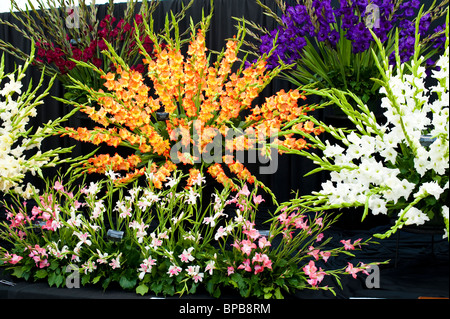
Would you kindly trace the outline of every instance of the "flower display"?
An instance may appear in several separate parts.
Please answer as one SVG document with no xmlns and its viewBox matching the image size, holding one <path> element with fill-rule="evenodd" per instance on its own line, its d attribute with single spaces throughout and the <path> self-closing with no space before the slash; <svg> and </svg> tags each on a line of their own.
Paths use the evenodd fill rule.
<svg viewBox="0 0 450 319">
<path fill-rule="evenodd" d="M 299 205 L 303 207 L 309 206 L 313 209 L 326 209 L 356 206 L 365 206 L 365 216 L 369 211 L 373 214 L 387 214 L 395 219 L 395 223 L 389 231 L 378 236 L 384 237 L 389 236 L 404 225 L 421 225 L 434 218 L 439 221 L 444 230 L 444 237 L 448 237 L 449 147 L 449 100 L 448 83 L 449 79 L 448 16 L 447 21 L 445 50 L 436 63 L 438 70 L 431 72 L 436 84 L 425 87 L 426 72 L 423 66 L 424 58 L 416 52 L 409 64 L 401 63 L 401 57 L 397 53 L 396 58 L 400 64 L 396 72 L 389 65 L 389 56 L 378 39 L 377 41 L 384 58 L 380 60 L 380 71 L 384 77 L 379 81 L 384 95 L 381 106 L 385 111 L 386 123 L 377 123 L 376 119 L 364 103 L 353 94 L 336 90 L 320 93 L 337 103 L 356 126 L 355 130 L 346 131 L 336 128 L 329 127 L 325 129 L 341 143 L 331 144 L 329 140 L 324 142 L 315 141 L 323 151 L 323 157 L 309 156 L 320 166 L 314 171 L 325 170 L 331 172 L 330 179 L 323 183 L 320 191 L 313 195 L 298 199 Z M 358 105 L 358 109 L 352 107 L 347 99 L 354 99 Z M 419 46 L 418 33 L 414 45 Z"/>
<path fill-rule="evenodd" d="M 33 1 L 27 0 L 27 5 L 34 10 L 22 10 L 15 1 L 11 1 L 12 9 L 11 15 L 19 22 L 17 24 L 5 21 L 0 22 L 20 32 L 25 38 L 34 40 L 36 47 L 36 58 L 33 62 L 35 66 L 50 76 L 56 75 L 58 80 L 66 87 L 65 97 L 72 100 L 85 100 L 86 98 L 83 91 L 78 91 L 70 88 L 72 77 L 97 89 L 103 87 L 104 80 L 84 67 L 75 62 L 80 61 L 92 64 L 105 70 L 113 70 L 115 65 L 100 52 L 107 49 L 105 42 L 110 43 L 125 61 L 134 69 L 142 71 L 143 67 L 142 58 L 139 53 L 139 49 L 134 40 L 136 32 L 142 33 L 144 27 L 143 20 L 153 13 L 159 4 L 159 1 L 148 1 L 144 0 L 137 10 L 135 1 L 128 1 L 123 16 L 119 17 L 114 17 L 114 2 L 109 2 L 107 6 L 107 14 L 101 21 L 97 21 L 97 13 L 98 9 L 95 4 L 89 5 L 85 1 L 63 0 L 44 4 L 39 2 L 39 8 L 35 8 Z M 0 40 L 0 49 L 5 51 L 21 59 L 26 59 L 29 55 L 9 43 Z M 143 36 L 141 40 L 148 53 L 152 53 L 153 45 L 148 37 Z M 192 1 L 176 15 L 179 19 L 191 5 Z M 46 9 L 45 5 L 51 8 Z"/>
<path fill-rule="evenodd" d="M 40 95 L 38 91 L 44 80 L 42 75 L 38 84 L 34 89 L 31 82 L 28 88 L 23 87 L 22 81 L 28 68 L 32 63 L 34 55 L 33 51 L 30 59 L 20 66 L 13 72 L 8 74 L 4 73 L 4 54 L 0 63 L 0 194 L 7 194 L 11 191 L 20 194 L 26 198 L 30 197 L 34 187 L 31 183 L 23 184 L 27 174 L 41 174 L 42 169 L 55 166 L 66 160 L 60 160 L 59 155 L 70 152 L 71 148 L 59 148 L 47 151 L 41 150 L 42 140 L 55 134 L 54 128 L 61 122 L 65 122 L 71 114 L 53 121 L 46 123 L 34 130 L 30 125 L 30 120 L 37 116 L 38 107 L 43 104 L 43 100 L 48 94 L 55 78 L 50 80 L 46 89 Z"/>
<path fill-rule="evenodd" d="M 322 289 L 334 292 L 334 287 L 320 284 L 327 276 L 338 280 L 342 276 L 357 277 L 357 273 L 364 273 L 373 264 L 351 263 L 336 269 L 327 269 L 327 260 L 344 253 L 353 256 L 351 252 L 369 244 L 371 240 L 351 239 L 342 242 L 340 246 L 332 248 L 325 246 L 330 239 L 324 234 L 333 221 L 322 214 L 307 215 L 295 208 L 279 207 L 280 213 L 273 218 L 268 235 L 264 235 L 255 227 L 255 216 L 258 210 L 257 187 L 251 190 L 241 182 L 237 193 L 225 188 L 214 193 L 207 207 L 201 207 L 203 183 L 195 183 L 190 190 L 177 186 L 184 177 L 181 171 L 175 170 L 172 180 L 164 184 L 163 189 L 155 188 L 149 178 L 145 185 L 135 183 L 128 189 L 115 187 L 115 174 L 111 171 L 108 179 L 82 185 L 62 182 L 65 176 L 46 181 L 47 188 L 40 194 L 33 194 L 36 205 L 31 209 L 19 200 L 11 205 L 6 204 L 8 220 L 0 226 L 0 237 L 12 244 L 12 249 L 0 248 L 0 265 L 13 270 L 11 275 L 28 280 L 46 279 L 50 286 L 64 287 L 74 284 L 71 280 L 74 271 L 78 272 L 81 284 L 99 284 L 105 289 L 115 281 L 124 289 L 133 290 L 140 294 L 173 295 L 194 294 L 201 286 L 212 296 L 219 298 L 225 286 L 234 289 L 243 297 L 283 298 L 285 294 L 304 289 Z"/>
<path fill-rule="evenodd" d="M 278 23 L 278 27 L 269 32 L 259 29 L 262 34 L 260 48 L 255 48 L 258 55 L 274 50 L 274 54 L 268 60 L 268 68 L 275 67 L 281 63 L 293 65 L 293 69 L 284 72 L 283 77 L 297 85 L 313 84 L 320 88 L 336 88 L 342 90 L 349 90 L 357 95 L 366 103 L 378 97 L 379 85 L 371 81 L 372 77 L 381 78 L 371 50 L 379 52 L 371 31 L 383 42 L 389 55 L 391 64 L 396 64 L 395 54 L 394 35 L 397 30 L 402 40 L 397 47 L 402 62 L 408 61 L 414 54 L 415 25 L 420 7 L 420 1 L 341 1 L 334 6 L 330 0 L 322 1 L 313 1 L 301 1 L 295 5 L 289 6 L 285 4 L 280 7 L 283 14 L 279 17 L 267 7 L 259 2 Z M 448 0 L 433 4 L 420 18 L 419 25 L 421 40 L 420 53 L 427 56 L 424 62 L 433 66 L 432 55 L 443 48 L 444 40 L 443 26 L 437 27 L 432 35 L 428 34 L 431 23 L 443 15 L 448 5 Z"/>
<path fill-rule="evenodd" d="M 307 289 L 335 295 L 343 277 L 358 279 L 366 275 L 366 288 L 379 287 L 378 265 L 389 263 L 356 254 L 375 242 L 372 237 L 384 239 L 403 228 L 438 224 L 444 238 L 448 238 L 449 148 L 449 19 L 448 0 L 425 7 L 418 1 L 343 0 L 339 2 L 308 0 L 289 7 L 282 1 L 275 1 L 281 13 L 280 17 L 258 0 L 265 13 L 279 23 L 275 31 L 240 18 L 236 35 L 225 40 L 221 52 L 207 49 L 207 34 L 214 14 L 204 15 L 197 24 L 191 16 L 187 30 L 180 30 L 180 24 L 193 0 L 177 13 L 166 14 L 163 28 L 158 30 L 153 15 L 158 1 L 128 1 L 123 16 L 114 16 L 113 0 L 106 7 L 106 16 L 97 22 L 97 6 L 71 0 L 38 1 L 41 10 L 35 10 L 31 0 L 24 11 L 12 0 L 13 16 L 18 24 L 0 20 L 31 41 L 31 52 L 24 52 L 0 39 L 0 48 L 26 62 L 7 74 L 3 56 L 0 64 L 0 267 L 3 274 L 28 281 L 46 281 L 51 286 L 71 288 L 85 286 L 118 287 L 141 295 L 180 296 L 205 292 L 216 299 L 233 291 L 243 298 L 281 299 Z M 258 164 L 261 175 L 276 173 L 277 157 L 286 154 L 303 155 L 314 167 L 307 175 L 324 172 L 318 189 L 309 194 L 294 193 L 286 202 L 279 203 L 273 191 L 258 179 L 250 164 Z M 356 235 L 333 225 L 340 217 L 340 208 L 363 207 L 363 221 L 369 214 L 389 216 L 391 223 L 384 233 Z M 59 79 L 65 91 L 54 99 L 70 107 L 69 114 L 35 126 L 39 109 L 55 81 Z M 93 144 L 98 149 L 77 158 L 59 158 L 77 146 L 44 150 L 43 140 L 49 137 Z M 316 118 L 327 105 L 337 106 L 353 125 L 349 128 L 333 127 Z M 273 79 L 282 76 L 297 88 L 266 92 Z M 33 64 L 42 70 L 38 86 L 25 82 L 26 72 Z M 80 111 L 89 124 L 77 126 L 68 119 Z M 264 32 L 256 45 L 246 40 L 247 33 L 259 38 L 249 27 Z M 245 46 L 253 47 L 259 58 L 249 61 Z M 444 26 L 430 26 L 446 12 Z M 307 104 L 307 96 L 319 97 L 319 104 Z M 382 115 L 371 108 L 379 98 Z M 43 81 L 50 74 L 49 84 Z"/>
<path fill-rule="evenodd" d="M 90 99 L 98 103 L 98 107 L 88 104 L 71 103 L 100 125 L 93 129 L 83 128 L 62 128 L 61 133 L 78 140 L 98 145 L 102 143 L 115 147 L 124 146 L 133 149 L 135 153 L 126 157 L 105 154 L 92 157 L 85 165 L 89 173 L 103 173 L 109 170 L 129 172 L 122 183 L 145 174 L 145 165 L 151 165 L 155 185 L 161 185 L 178 164 L 193 166 L 196 171 L 202 165 L 206 166 L 211 176 L 224 185 L 234 185 L 228 175 L 231 173 L 252 184 L 256 179 L 243 164 L 243 160 L 236 157 L 234 153 L 257 149 L 265 155 L 267 142 L 273 133 L 286 129 L 286 124 L 311 110 L 313 106 L 301 106 L 299 100 L 307 99 L 298 90 L 280 91 L 270 97 L 260 106 L 251 105 L 262 89 L 284 68 L 280 67 L 268 72 L 266 68 L 266 56 L 246 68 L 240 67 L 236 73 L 231 70 L 237 59 L 237 55 L 245 33 L 241 32 L 233 39 L 228 41 L 225 49 L 214 64 L 210 64 L 205 43 L 205 32 L 209 22 L 205 19 L 198 30 L 191 28 L 191 37 L 186 56 L 182 55 L 179 41 L 165 37 L 163 41 L 149 28 L 145 31 L 155 45 L 156 53 L 153 60 L 137 37 L 148 72 L 147 76 L 131 68 L 112 51 L 107 53 L 115 64 L 116 72 L 107 72 L 94 67 L 94 71 L 99 72 L 105 80 L 105 90 L 96 91 L 85 84 L 77 81 L 75 86 L 88 92 Z M 289 133 L 272 142 L 297 150 L 309 147 L 304 139 Z M 297 129 L 320 135 L 321 130 L 308 122 L 297 124 Z M 229 167 L 229 172 L 224 171 L 223 162 Z M 145 83 L 147 79 L 152 82 L 152 87 Z M 167 118 L 159 119 L 162 114 Z"/>
</svg>

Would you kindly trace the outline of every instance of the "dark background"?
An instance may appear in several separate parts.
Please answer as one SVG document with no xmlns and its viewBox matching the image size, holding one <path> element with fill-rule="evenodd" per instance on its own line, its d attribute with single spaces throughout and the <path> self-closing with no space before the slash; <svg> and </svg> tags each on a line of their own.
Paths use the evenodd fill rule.
<svg viewBox="0 0 450 319">
<path fill-rule="evenodd" d="M 448 242 L 439 238 L 436 243 L 434 235 L 426 234 L 420 235 L 402 232 L 403 235 L 382 241 L 382 245 L 369 247 L 361 257 L 364 262 L 391 260 L 391 264 L 382 273 L 381 289 L 365 290 L 363 279 L 353 282 L 351 278 L 343 282 L 344 290 L 337 295 L 342 298 L 357 297 L 390 298 L 415 298 L 425 295 L 429 296 L 448 297 Z M 250 170 L 273 191 L 280 203 L 291 199 L 293 190 L 302 194 L 308 194 L 319 189 L 324 176 L 317 174 L 305 178 L 303 176 L 315 167 L 309 160 L 299 156 L 283 155 L 278 158 L 278 170 L 273 175 L 259 175 L 257 165 L 249 165 Z M 210 30 L 207 34 L 206 44 L 209 49 L 219 51 L 225 46 L 226 40 L 237 33 L 236 24 L 232 17 L 243 17 L 264 26 L 270 30 L 276 27 L 275 21 L 263 14 L 263 9 L 252 0 L 214 0 L 215 9 Z M 98 290 L 67 291 L 61 295 L 61 290 L 47 290 L 45 283 L 32 286 L 21 283 L 15 288 L 6 288 L 0 285 L 2 292 L 1 297 L 26 298 L 38 298 L 39 294 L 45 298 L 71 298 L 68 294 L 74 297 L 89 298 L 136 298 L 135 293 L 125 294 L 113 291 L 111 296 Z M 385 219 L 369 220 L 368 224 L 361 224 L 358 215 L 348 214 L 341 219 L 340 229 L 336 229 L 336 246 L 341 238 L 355 238 L 371 236 L 373 227 L 380 227 L 375 232 L 384 232 L 387 226 Z M 32 125 L 36 126 L 66 114 L 71 109 L 51 97 L 53 96 L 63 97 L 64 89 L 60 82 L 55 82 L 44 104 L 40 107 Z M 72 156 L 77 156 L 91 149 L 91 145 L 77 142 L 69 138 L 52 137 L 43 142 L 42 150 L 77 145 Z M 30 52 L 30 42 L 22 37 L 16 30 L 4 25 L 0 25 L 0 38 L 15 45 L 26 52 Z M 156 27 L 162 27 L 166 12 L 181 10 L 181 2 L 188 3 L 188 0 L 163 0 L 154 15 Z M 283 80 L 275 79 L 264 91 L 256 102 L 261 105 L 265 96 L 271 96 L 281 89 L 289 90 L 292 86 Z M 209 14 L 210 0 L 196 0 L 192 8 L 188 10 L 186 16 L 191 16 L 195 22 L 200 21 L 202 8 Z M 23 62 L 5 53 L 6 72 L 14 71 L 14 64 L 23 64 Z M 41 73 L 35 68 L 30 68 L 24 82 L 26 88 L 28 79 L 37 84 Z M 299 298 L 330 298 L 330 294 L 302 293 Z M 114 15 L 119 18 L 124 11 L 126 4 L 116 4 Z M 72 117 L 68 126 L 76 127 L 81 125 L 82 117 Z M 106 13 L 106 5 L 99 5 L 98 18 L 102 19 Z M 10 13 L 0 13 L 0 19 L 15 22 Z M 273 10 L 277 8 L 273 0 L 261 1 Z M 323 111 L 317 111 L 313 114 L 320 120 L 326 120 Z M 188 27 L 188 19 L 179 25 L 181 30 Z M 50 177 L 55 174 L 55 170 L 51 169 L 44 172 Z M 34 179 L 33 183 L 40 189 L 40 179 Z M 371 229 L 361 232 L 351 230 L 362 228 Z M 261 208 L 270 209 L 269 203 L 264 203 Z M 306 102 L 311 103 L 317 102 L 312 98 Z M 346 260 L 337 260 L 342 263 L 346 264 Z M 268 216 L 262 212 L 263 219 Z"/>
</svg>

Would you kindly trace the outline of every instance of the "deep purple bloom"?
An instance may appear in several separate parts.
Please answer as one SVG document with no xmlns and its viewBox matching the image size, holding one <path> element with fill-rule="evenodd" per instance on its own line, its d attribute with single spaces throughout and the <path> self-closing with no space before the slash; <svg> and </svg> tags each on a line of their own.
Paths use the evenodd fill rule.
<svg viewBox="0 0 450 319">
<path fill-rule="evenodd" d="M 306 37 L 312 41 L 323 42 L 335 47 L 340 39 L 339 28 L 343 31 L 345 38 L 352 42 L 353 53 L 360 53 L 369 49 L 374 40 L 368 28 L 371 27 L 383 44 L 393 32 L 394 27 L 399 30 L 399 35 L 402 39 L 399 52 L 402 61 L 407 61 L 414 53 L 415 24 L 410 19 L 421 5 L 419 0 L 404 1 L 394 13 L 394 0 L 355 0 L 351 1 L 345 0 L 340 0 L 337 8 L 332 8 L 330 0 L 312 0 L 312 12 L 308 12 L 305 5 L 299 4 L 288 7 L 285 14 L 281 18 L 284 24 L 271 32 L 270 36 L 263 36 L 260 48 L 260 53 L 268 53 L 272 48 L 275 34 L 279 32 L 275 57 L 269 60 L 269 66 L 272 62 L 277 67 L 279 59 L 287 63 L 300 56 L 306 44 Z M 423 36 L 430 27 L 431 18 L 428 13 L 420 20 L 419 31 Z M 373 26 L 367 24 L 369 17 L 373 17 L 375 7 L 378 19 Z M 446 37 L 437 37 L 433 46 L 440 47 Z M 391 55 L 391 63 L 395 63 L 395 55 Z M 369 2 L 372 7 L 368 10 Z"/>
</svg>

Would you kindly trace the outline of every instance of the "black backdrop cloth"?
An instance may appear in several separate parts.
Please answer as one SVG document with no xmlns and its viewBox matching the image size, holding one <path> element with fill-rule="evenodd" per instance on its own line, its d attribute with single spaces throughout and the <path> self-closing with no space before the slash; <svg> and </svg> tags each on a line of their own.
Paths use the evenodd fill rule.
<svg viewBox="0 0 450 319">
<path fill-rule="evenodd" d="M 448 241 L 440 239 L 442 235 L 419 234 L 402 231 L 399 236 L 395 235 L 388 239 L 382 240 L 379 245 L 372 245 L 357 253 L 354 260 L 343 257 L 328 261 L 332 265 L 343 267 L 350 261 L 372 262 L 390 260 L 389 264 L 380 266 L 380 288 L 368 289 L 365 284 L 365 276 L 354 279 L 347 275 L 342 281 L 343 289 L 336 288 L 337 298 L 369 298 L 414 299 L 424 296 L 449 298 L 449 266 Z M 236 22 L 231 17 L 244 17 L 270 29 L 275 27 L 274 21 L 263 14 L 262 9 L 252 0 L 214 0 L 215 9 L 210 30 L 206 36 L 207 48 L 220 51 L 225 46 L 225 39 L 232 37 L 236 32 Z M 291 198 L 291 191 L 297 191 L 301 194 L 309 194 L 318 188 L 323 177 L 318 173 L 306 178 L 302 176 L 314 168 L 313 164 L 300 156 L 280 156 L 276 174 L 258 176 L 257 171 L 252 172 L 274 192 L 279 202 L 283 202 Z M 12 287 L 0 283 L 0 298 L 18 299 L 25 298 L 92 298 L 149 299 L 151 295 L 142 297 L 134 293 L 112 288 L 105 291 L 97 287 L 85 287 L 77 289 L 70 289 L 50 287 L 44 282 L 30 283 L 3 275 L 0 278 L 17 284 Z M 353 223 L 347 215 L 347 219 L 331 229 L 329 235 L 335 239 L 330 243 L 338 245 L 340 239 L 353 239 L 370 237 L 373 233 L 383 231 L 372 227 L 387 228 L 383 223 L 366 224 L 360 229 L 359 218 L 357 223 Z M 38 112 L 35 125 L 65 115 L 69 108 L 54 100 L 51 96 L 63 96 L 64 90 L 61 84 L 56 82 L 45 100 L 45 104 Z M 22 37 L 15 30 L 4 25 L 0 25 L 0 38 L 26 51 L 30 49 L 30 42 Z M 181 8 L 181 2 L 187 3 L 187 0 L 164 0 L 158 8 L 159 12 L 155 17 L 155 24 L 163 25 L 165 14 L 171 10 L 178 12 Z M 43 148 L 65 147 L 76 144 L 75 156 L 79 155 L 86 151 L 87 146 L 68 139 L 56 137 L 45 141 Z M 193 7 L 186 13 L 196 22 L 200 20 L 202 9 L 208 14 L 210 7 L 209 0 L 196 0 Z M 332 294 L 328 292 L 305 290 L 287 298 L 315 299 L 334 298 Z M 290 84 L 278 79 L 270 84 L 263 93 L 269 96 L 282 89 L 291 89 Z M 9 55 L 5 55 L 6 72 L 14 71 L 14 65 L 23 63 Z M 41 74 L 31 67 L 28 71 L 27 79 L 31 79 L 36 84 Z M 98 14 L 100 19 L 106 15 L 106 6 L 100 4 Z M 124 11 L 125 4 L 115 4 L 115 15 Z M 2 20 L 14 21 L 13 17 L 8 13 L 0 13 Z M 205 294 L 182 297 L 191 300 L 209 297 Z M 275 11 L 276 6 L 274 1 L 265 0 L 261 1 Z M 222 298 L 238 298 L 236 294 L 224 292 Z M 315 116 L 322 121 L 326 115 L 321 111 L 316 111 Z M 81 123 L 75 116 L 70 124 L 75 127 Z M 4 211 L 0 212 L 0 220 L 4 220 Z"/>
</svg>

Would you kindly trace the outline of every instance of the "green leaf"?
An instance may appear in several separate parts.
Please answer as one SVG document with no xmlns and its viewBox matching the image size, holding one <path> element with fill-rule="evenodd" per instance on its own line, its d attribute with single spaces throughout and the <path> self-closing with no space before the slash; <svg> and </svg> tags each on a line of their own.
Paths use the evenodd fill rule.
<svg viewBox="0 0 450 319">
<path fill-rule="evenodd" d="M 151 285 L 151 290 L 156 294 L 160 294 L 162 292 L 163 286 L 163 282 L 161 281 L 154 281 Z"/>
<path fill-rule="evenodd" d="M 64 280 L 64 276 L 60 274 L 55 272 L 51 272 L 48 276 L 48 282 L 50 286 L 56 285 L 56 287 L 60 287 L 62 284 Z"/>
<path fill-rule="evenodd" d="M 48 276 L 46 275 L 48 274 L 46 270 L 45 269 L 42 269 L 38 270 L 35 274 L 35 278 L 42 279 Z"/>
<path fill-rule="evenodd" d="M 130 278 L 127 276 L 121 276 L 120 280 L 119 281 L 120 286 L 124 289 L 131 289 L 135 287 L 137 282 L 136 278 Z"/>
<path fill-rule="evenodd" d="M 22 277 L 24 273 L 23 267 L 16 267 L 16 269 L 15 267 L 12 275 L 18 278 L 22 278 Z"/>
<path fill-rule="evenodd" d="M 147 293 L 149 289 L 147 285 L 143 284 L 140 284 L 136 289 L 136 293 L 142 295 L 142 296 L 146 294 Z"/>
<path fill-rule="evenodd" d="M 108 287 L 112 279 L 113 278 L 109 277 L 105 279 L 102 284 L 102 287 L 105 289 Z"/>
<path fill-rule="evenodd" d="M 101 278 L 103 276 L 99 275 L 95 277 L 92 281 L 93 284 L 99 283 L 98 282 Z"/>
<path fill-rule="evenodd" d="M 85 284 L 89 283 L 90 279 L 90 275 L 88 274 L 84 274 L 86 275 L 83 275 L 81 280 L 82 284 L 83 285 L 87 285 Z"/>
<path fill-rule="evenodd" d="M 57 270 L 55 269 L 59 268 L 59 264 L 58 261 L 54 260 L 51 262 L 49 269 L 50 268 L 52 270 Z"/>
<path fill-rule="evenodd" d="M 51 272 L 48 276 L 48 283 L 51 288 L 55 283 L 57 274 L 55 272 Z"/>
<path fill-rule="evenodd" d="M 284 297 L 281 292 L 279 287 L 277 287 L 275 291 L 275 297 L 278 299 L 284 299 Z"/>
</svg>

